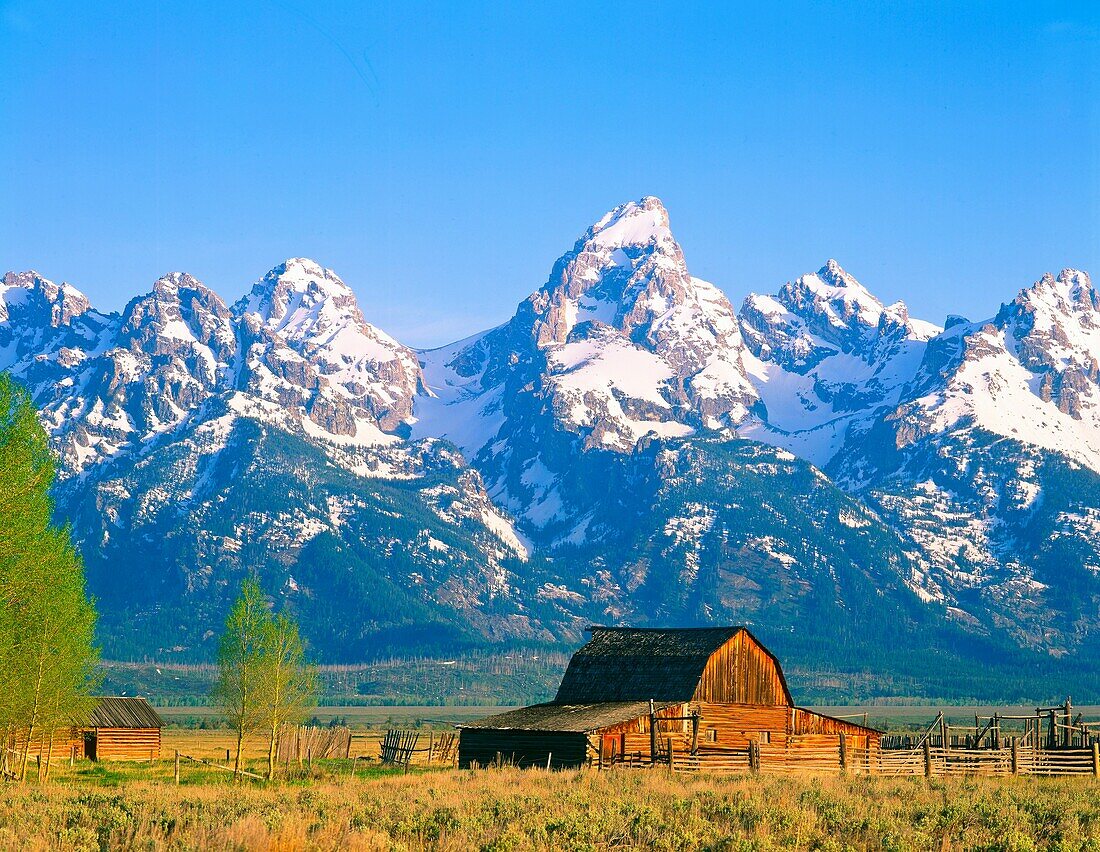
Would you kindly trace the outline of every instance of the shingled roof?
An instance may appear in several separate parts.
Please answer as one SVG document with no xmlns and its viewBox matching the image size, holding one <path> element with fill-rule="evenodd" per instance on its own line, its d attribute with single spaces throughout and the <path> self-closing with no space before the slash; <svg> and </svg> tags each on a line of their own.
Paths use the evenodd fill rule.
<svg viewBox="0 0 1100 852">
<path fill-rule="evenodd" d="M 556 704 L 583 704 L 649 700 L 668 702 L 686 702 L 692 700 L 707 663 L 712 654 L 744 628 L 739 626 L 704 628 L 634 628 L 593 626 L 591 640 L 573 655 L 555 699 Z"/>
<path fill-rule="evenodd" d="M 636 719 L 649 713 L 649 701 L 633 701 L 572 705 L 548 703 L 535 705 L 484 718 L 462 725 L 463 729 L 488 728 L 498 730 L 517 730 L 550 732 L 587 733 Z M 660 710 L 672 705 L 666 702 L 655 704 L 655 709 Z"/>
<path fill-rule="evenodd" d="M 123 697 L 100 697 L 96 706 L 89 716 L 88 727 L 97 728 L 164 728 L 164 721 L 148 703 L 145 698 Z"/>
</svg>

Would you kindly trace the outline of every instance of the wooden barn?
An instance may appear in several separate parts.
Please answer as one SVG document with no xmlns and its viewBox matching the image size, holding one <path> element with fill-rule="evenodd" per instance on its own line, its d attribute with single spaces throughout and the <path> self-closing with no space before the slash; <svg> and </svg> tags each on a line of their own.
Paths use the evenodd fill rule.
<svg viewBox="0 0 1100 852">
<path fill-rule="evenodd" d="M 164 725 L 163 720 L 144 698 L 116 697 L 100 697 L 89 717 L 84 734 L 85 754 L 92 760 L 152 760 L 159 757 L 161 746 L 161 730 Z"/>
<path fill-rule="evenodd" d="M 718 763 L 738 755 L 749 761 L 762 750 L 796 760 L 800 749 L 807 758 L 827 748 L 839 757 L 846 747 L 865 756 L 880 749 L 881 732 L 795 706 L 778 660 L 744 627 L 661 629 L 592 627 L 590 641 L 573 655 L 554 701 L 499 714 L 462 726 L 458 762 L 463 767 L 506 761 L 521 766 L 573 767 L 621 763 L 644 764 L 667 759 L 673 753 L 690 757 L 698 767 L 710 760 Z"/>
</svg>

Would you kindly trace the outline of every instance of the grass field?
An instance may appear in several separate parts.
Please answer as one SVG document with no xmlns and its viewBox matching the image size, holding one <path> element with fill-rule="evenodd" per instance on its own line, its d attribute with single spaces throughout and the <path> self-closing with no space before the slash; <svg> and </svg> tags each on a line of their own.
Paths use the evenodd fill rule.
<svg viewBox="0 0 1100 852">
<path fill-rule="evenodd" d="M 766 775 L 718 776 L 670 774 L 666 769 L 554 772 L 500 768 L 471 771 L 413 767 L 406 773 L 377 763 L 379 729 L 356 729 L 351 753 L 372 759 L 315 761 L 311 767 L 291 764 L 274 783 L 247 780 L 235 785 L 229 775 L 210 766 L 183 760 L 178 788 L 173 777 L 175 751 L 223 764 L 236 743 L 230 730 L 165 729 L 161 760 L 149 763 L 56 762 L 50 782 L 0 785 L 0 849 L 195 849 L 199 850 L 414 849 L 562 849 L 857 850 L 1100 850 L 1100 783 L 1090 778 L 910 779 Z M 262 773 L 266 752 L 262 738 L 245 739 L 244 767 Z"/>
<path fill-rule="evenodd" d="M 62 771 L 50 783 L 0 786 L 0 849 L 196 849 L 201 850 L 512 849 L 797 850 L 1100 850 L 1100 785 L 1091 780 L 1000 779 L 932 781 L 917 779 L 749 776 L 718 777 L 671 775 L 664 769 L 552 773 L 511 769 L 413 771 L 408 774 L 370 767 L 349 778 L 345 760 L 315 766 L 313 776 L 270 784 L 247 782 L 235 787 L 225 776 L 198 768 L 185 770 L 179 788 L 172 783 L 170 762 L 148 765 L 84 765 Z"/>
</svg>

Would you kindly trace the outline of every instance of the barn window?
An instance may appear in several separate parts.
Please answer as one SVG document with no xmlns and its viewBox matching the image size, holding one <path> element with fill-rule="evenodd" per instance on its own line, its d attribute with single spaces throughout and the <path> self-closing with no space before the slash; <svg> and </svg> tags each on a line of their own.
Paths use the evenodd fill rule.
<svg viewBox="0 0 1100 852">
<path fill-rule="evenodd" d="M 770 744 L 771 740 L 770 739 L 771 731 L 765 731 L 758 734 L 760 744 Z"/>
<path fill-rule="evenodd" d="M 705 742 L 717 742 L 717 729 L 713 728 L 709 728 L 705 730 Z"/>
</svg>

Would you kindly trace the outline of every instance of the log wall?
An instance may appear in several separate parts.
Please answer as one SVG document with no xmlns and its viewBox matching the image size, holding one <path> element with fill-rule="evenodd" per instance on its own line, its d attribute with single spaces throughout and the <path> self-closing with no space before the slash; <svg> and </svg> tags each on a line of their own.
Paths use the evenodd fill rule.
<svg viewBox="0 0 1100 852">
<path fill-rule="evenodd" d="M 94 728 L 94 755 L 90 755 L 96 760 L 150 760 L 159 758 L 161 746 L 161 732 L 159 728 Z"/>
<path fill-rule="evenodd" d="M 61 758 L 68 759 L 72 753 L 73 748 L 76 748 L 76 758 L 81 760 L 85 755 L 84 738 L 82 731 L 76 727 L 65 731 L 59 731 L 54 734 L 52 755 L 54 760 Z M 31 758 L 40 754 L 44 757 L 50 752 L 49 740 L 36 734 L 31 744 L 29 752 Z M 20 755 L 26 744 L 26 730 L 9 736 L 7 746 Z"/>
</svg>

